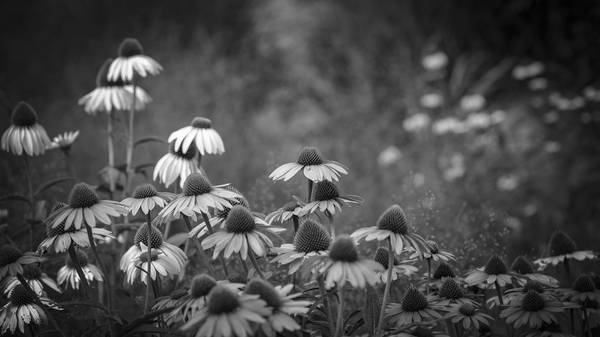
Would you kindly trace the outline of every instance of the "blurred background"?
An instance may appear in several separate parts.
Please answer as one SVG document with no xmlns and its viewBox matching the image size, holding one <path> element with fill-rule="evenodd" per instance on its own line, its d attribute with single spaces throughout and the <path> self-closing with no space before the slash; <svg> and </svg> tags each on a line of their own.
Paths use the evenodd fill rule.
<svg viewBox="0 0 600 337">
<path fill-rule="evenodd" d="M 303 145 L 317 146 L 327 158 L 347 164 L 351 172 L 340 181 L 341 193 L 362 195 L 366 203 L 346 210 L 336 221 L 339 232 L 350 232 L 359 226 L 373 225 L 382 211 L 395 202 L 406 208 L 414 228 L 461 256 L 466 264 L 479 263 L 493 251 L 511 258 L 521 253 L 536 257 L 543 252 L 551 232 L 560 228 L 573 236 L 581 248 L 598 250 L 600 203 L 600 34 L 600 3 L 596 1 L 489 0 L 403 1 L 316 0 L 124 1 L 11 1 L 0 2 L 0 80 L 1 130 L 9 126 L 11 109 L 20 100 L 31 102 L 51 138 L 64 131 L 81 130 L 71 152 L 72 170 L 78 179 L 97 185 L 100 169 L 106 166 L 106 115 L 87 116 L 76 101 L 95 87 L 96 72 L 107 57 L 115 57 L 122 38 L 137 37 L 147 53 L 163 65 L 164 72 L 141 83 L 155 101 L 137 116 L 136 137 L 156 136 L 165 140 L 171 132 L 189 123 L 194 116 L 209 117 L 224 140 L 227 153 L 202 160 L 213 183 L 231 183 L 246 195 L 255 210 L 267 213 L 287 202 L 293 194 L 304 197 L 305 181 L 297 177 L 289 183 L 273 183 L 266 177 L 277 165 L 294 160 Z M 3 151 L 0 155 L 0 187 L 4 194 L 24 191 L 22 160 Z M 33 159 L 35 184 L 66 174 L 60 150 Z M 150 167 L 167 151 L 167 145 L 154 142 L 138 146 L 134 163 Z M 63 200 L 71 186 L 57 186 L 45 195 L 50 200 Z M 117 129 L 119 144 L 125 144 L 124 114 Z M 9 205 L 2 205 L 2 215 L 10 216 Z M 119 162 L 124 162 L 124 146 L 118 150 Z"/>
</svg>

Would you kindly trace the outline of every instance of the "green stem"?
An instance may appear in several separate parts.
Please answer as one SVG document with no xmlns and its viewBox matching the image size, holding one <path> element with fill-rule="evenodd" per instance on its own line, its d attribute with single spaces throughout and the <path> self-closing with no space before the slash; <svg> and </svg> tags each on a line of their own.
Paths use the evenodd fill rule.
<svg viewBox="0 0 600 337">
<path fill-rule="evenodd" d="M 214 231 L 211 225 L 210 220 L 207 214 L 203 212 L 202 211 L 202 216 L 207 227 L 209 233 L 213 235 Z M 225 274 L 225 278 L 229 278 L 229 274 L 226 262 L 223 256 L 219 254 L 219 259 L 222 265 L 224 274 Z"/>
<path fill-rule="evenodd" d="M 294 230 L 294 237 L 297 232 L 299 227 L 299 217 L 296 215 L 292 215 L 293 224 Z"/>
<path fill-rule="evenodd" d="M 86 277 L 82 269 L 75 249 L 73 244 L 72 243 L 68 250 L 69 255 L 75 267 L 77 273 L 79 277 L 83 292 L 86 297 L 89 295 L 89 290 L 90 288 Z"/>
<path fill-rule="evenodd" d="M 311 201 L 313 187 L 313 183 L 314 184 L 312 180 L 308 179 L 308 190 L 307 199 L 307 203 Z"/>
<path fill-rule="evenodd" d="M 255 266 L 254 267 L 260 278 L 265 279 L 266 279 L 264 275 L 260 269 L 256 260 L 253 250 L 251 249 L 252 248 L 248 249 L 248 256 L 249 256 L 253 266 Z"/>
<path fill-rule="evenodd" d="M 32 247 L 32 251 L 35 250 L 34 244 L 33 233 L 33 224 L 32 220 L 34 219 L 35 215 L 35 202 L 33 194 L 32 179 L 32 175 L 29 160 L 27 155 L 24 155 L 25 171 L 27 183 L 27 196 L 30 204 L 31 218 L 28 222 L 29 226 L 29 234 L 30 246 Z"/>
<path fill-rule="evenodd" d="M 109 277 L 108 272 L 102 260 L 101 260 L 97 251 L 95 242 L 93 237 L 92 228 L 86 224 L 85 227 L 86 227 L 88 239 L 90 243 L 90 246 L 95 258 L 101 269 L 105 277 Z M 112 291 L 110 282 L 108 280 L 104 283 L 106 287 L 107 297 L 107 305 L 108 311 L 112 313 Z"/>
<path fill-rule="evenodd" d="M 334 316 L 332 308 L 329 302 L 327 291 L 325 288 L 324 282 L 324 278 L 322 275 L 318 275 L 317 278 L 317 282 L 319 286 L 319 289 L 321 293 L 321 297 L 323 302 L 324 309 L 325 311 L 325 307 L 327 308 L 328 318 L 327 320 L 329 324 L 330 332 L 330 336 L 333 336 L 335 332 L 334 320 L 333 319 Z"/>
<path fill-rule="evenodd" d="M 392 275 L 394 263 L 394 253 L 392 249 L 391 239 L 388 237 L 388 264 L 387 281 L 385 286 L 382 304 L 381 308 L 377 327 L 375 332 L 375 336 L 378 337 L 383 335 L 384 326 L 385 310 L 388 301 L 392 280 Z"/>
<path fill-rule="evenodd" d="M 246 275 L 246 279 L 248 279 L 249 269 L 245 260 L 242 259 L 241 253 L 238 253 L 239 258 L 241 262 L 242 266 L 245 271 Z"/>
<path fill-rule="evenodd" d="M 137 91 L 137 86 L 134 79 L 133 81 L 133 92 L 132 103 L 130 108 L 128 128 L 128 139 L 126 159 L 126 173 L 127 171 L 126 180 L 126 186 L 124 192 L 126 196 L 130 196 L 131 187 L 131 183 L 134 177 L 135 172 L 134 172 L 132 160 L 133 159 L 134 137 L 134 122 Z"/>
<path fill-rule="evenodd" d="M 108 159 L 108 166 L 109 170 L 108 174 L 109 182 L 109 187 L 111 195 L 111 198 L 113 198 L 116 182 L 114 181 L 112 172 L 115 170 L 114 148 L 113 119 L 113 115 L 111 111 L 107 115 L 107 137 Z M 114 225 L 111 227 L 115 227 Z"/>
<path fill-rule="evenodd" d="M 570 267 L 569 260 L 565 257 L 563 261 L 564 268 L 566 273 L 567 281 L 568 284 L 572 283 L 571 282 L 571 278 Z"/>
<path fill-rule="evenodd" d="M 504 305 L 502 293 L 501 288 L 498 282 L 496 280 L 495 282 L 495 286 L 496 290 L 500 305 Z"/>
<path fill-rule="evenodd" d="M 338 296 L 339 298 L 338 309 L 336 325 L 336 330 L 335 337 L 342 337 L 344 333 L 343 318 L 344 296 L 343 285 L 339 285 L 338 288 Z"/>
<path fill-rule="evenodd" d="M 151 224 L 151 215 L 148 211 L 147 218 L 147 224 L 148 228 L 147 235 L 147 245 L 148 263 L 146 279 L 147 279 L 146 286 L 146 290 L 144 308 L 144 315 L 147 313 L 149 301 L 151 284 L 152 280 L 151 279 L 151 260 L 152 262 L 151 255 L 151 233 L 152 229 Z"/>
</svg>

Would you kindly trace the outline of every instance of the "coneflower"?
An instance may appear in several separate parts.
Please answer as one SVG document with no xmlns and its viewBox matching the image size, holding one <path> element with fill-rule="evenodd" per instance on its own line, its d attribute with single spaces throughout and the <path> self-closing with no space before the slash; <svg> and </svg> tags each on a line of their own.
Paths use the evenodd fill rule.
<svg viewBox="0 0 600 337">
<path fill-rule="evenodd" d="M 425 322 L 438 319 L 443 316 L 437 311 L 441 309 L 434 303 L 430 303 L 430 299 L 423 295 L 419 290 L 412 286 L 410 286 L 402 299 L 401 303 L 392 303 L 387 307 L 385 312 L 387 317 L 398 327 L 400 327 L 411 324 Z"/>
<path fill-rule="evenodd" d="M 496 289 L 500 304 L 503 304 L 503 298 L 501 288 L 512 281 L 513 275 L 511 275 L 505 263 L 497 256 L 492 256 L 483 268 L 479 268 L 468 273 L 467 277 L 465 278 L 465 282 L 470 286 L 478 286 L 483 289 L 494 286 Z"/>
<path fill-rule="evenodd" d="M 320 181 L 315 184 L 312 201 L 303 206 L 301 211 L 301 215 L 314 213 L 318 211 L 328 216 L 334 216 L 337 210 L 340 213 L 343 206 L 349 206 L 353 204 L 359 204 L 363 202 L 363 200 L 360 196 L 352 195 L 340 195 L 339 189 L 336 184 L 327 180 Z"/>
<path fill-rule="evenodd" d="M 137 39 L 131 38 L 126 38 L 121 43 L 118 50 L 118 56 L 110 65 L 107 78 L 112 81 L 116 81 L 121 80 L 127 82 L 134 80 L 134 76 L 145 77 L 149 75 L 157 75 L 162 69 L 161 65 L 150 57 L 144 54 L 143 48 Z"/>
<path fill-rule="evenodd" d="M 558 280 L 548 275 L 542 274 L 535 271 L 531 262 L 524 256 L 522 255 L 515 258 L 509 269 L 518 274 L 523 276 L 523 278 L 518 278 L 517 280 L 521 285 L 525 284 L 529 280 L 534 280 L 544 284 L 551 287 L 555 287 L 558 286 Z"/>
<path fill-rule="evenodd" d="M 23 253 L 18 249 L 11 245 L 6 244 L 0 247 L 0 280 L 7 276 L 15 276 L 23 273 L 23 267 L 30 264 L 42 262 L 42 258 L 36 256 L 33 252 L 29 252 Z"/>
<path fill-rule="evenodd" d="M 318 149 L 313 147 L 305 147 L 299 154 L 296 162 L 287 163 L 280 166 L 273 171 L 269 176 L 272 180 L 282 180 L 287 181 L 302 170 L 305 177 L 313 182 L 317 182 L 325 180 L 334 181 L 338 181 L 340 174 L 347 174 L 347 168 L 337 162 L 323 159 L 322 155 Z"/>
<path fill-rule="evenodd" d="M 399 261 L 394 257 L 391 276 L 393 281 L 397 280 L 401 276 L 409 276 L 417 272 L 418 268 L 407 263 L 415 262 L 413 260 L 409 260 Z M 378 274 L 380 278 L 383 283 L 387 283 L 388 278 L 389 260 L 389 250 L 384 247 L 379 247 L 376 251 L 373 259 L 384 267 L 383 271 Z"/>
<path fill-rule="evenodd" d="M 211 276 L 207 274 L 200 274 L 193 277 L 191 281 L 188 293 L 179 300 L 180 313 L 182 314 L 179 320 L 186 322 L 191 318 L 195 316 L 198 311 L 199 311 L 207 305 L 208 297 L 211 290 L 217 285 L 225 287 L 235 292 L 240 291 L 244 285 L 243 283 L 234 283 L 224 280 L 217 281 Z"/>
<path fill-rule="evenodd" d="M 40 269 L 39 264 L 28 264 L 23 267 L 23 272 L 22 274 L 24 279 L 32 290 L 37 296 L 45 296 L 46 294 L 45 288 L 48 288 L 60 293 L 61 291 L 56 282 Z M 10 276 L 3 281 L 4 288 L 4 293 L 8 295 L 14 288 L 21 284 L 18 278 L 14 276 Z"/>
<path fill-rule="evenodd" d="M 588 259 L 592 259 L 596 257 L 596 253 L 590 250 L 578 250 L 576 244 L 571 237 L 562 231 L 556 231 L 551 236 L 549 244 L 549 256 L 535 260 L 534 262 L 539 265 L 542 270 L 549 264 L 555 266 L 562 262 L 563 264 L 568 278 L 570 281 L 570 269 L 569 260 L 573 259 L 579 261 Z"/>
<path fill-rule="evenodd" d="M 190 147 L 187 151 L 175 150 L 174 144 L 172 141 L 169 145 L 169 152 L 159 159 L 154 168 L 153 173 L 153 180 L 157 180 L 165 185 L 167 188 L 179 179 L 179 185 L 183 188 L 185 180 L 193 173 L 201 172 L 194 159 L 197 152 L 195 147 Z"/>
<path fill-rule="evenodd" d="M 79 274 L 83 274 L 83 283 L 87 285 L 89 283 L 94 281 L 103 282 L 103 275 L 99 268 L 88 262 L 87 254 L 81 250 L 77 249 L 75 252 L 75 257 L 67 255 L 64 266 L 59 269 L 57 275 L 57 280 L 59 285 L 64 285 L 69 286 L 73 289 L 79 289 L 80 283 L 82 283 L 82 279 Z"/>
<path fill-rule="evenodd" d="M 145 215 L 149 215 L 154 208 L 161 209 L 171 200 L 175 197 L 175 194 L 167 192 L 158 192 L 154 186 L 154 185 L 146 183 L 138 186 L 134 190 L 132 197 L 126 198 L 120 202 L 129 208 L 132 215 L 136 215 L 140 210 Z"/>
<path fill-rule="evenodd" d="M 564 307 L 562 303 L 557 301 L 552 300 L 533 290 L 529 290 L 527 293 L 509 303 L 507 308 L 500 313 L 500 317 L 506 319 L 506 322 L 518 329 L 522 326 L 528 326 L 532 328 L 539 328 L 544 324 L 549 324 L 557 322 L 556 314 L 564 311 Z"/>
<path fill-rule="evenodd" d="M 21 101 L 15 107 L 12 112 L 11 119 L 12 124 L 3 134 L 1 140 L 1 146 L 3 150 L 19 156 L 24 153 L 28 156 L 37 156 L 43 154 L 48 146 L 50 146 L 51 142 L 45 130 L 38 122 L 38 116 L 35 110 L 28 103 Z"/>
<path fill-rule="evenodd" d="M 443 306 L 447 309 L 452 306 L 458 304 L 462 304 L 466 303 L 473 304 L 477 303 L 471 298 L 467 297 L 462 287 L 452 278 L 446 278 L 442 284 L 439 290 L 437 298 L 435 301 L 437 304 Z"/>
<path fill-rule="evenodd" d="M 196 149 L 201 156 L 208 154 L 215 154 L 219 155 L 225 152 L 225 148 L 222 140 L 217 131 L 212 128 L 212 123 L 210 119 L 202 117 L 196 117 L 191 121 L 190 125 L 173 132 L 168 138 L 168 142 L 174 142 L 175 150 L 186 152 L 193 143 Z"/>
<path fill-rule="evenodd" d="M 44 297 L 39 298 L 34 292 L 20 284 L 11 290 L 8 296 L 9 301 L 0 310 L 0 330 L 3 335 L 9 330 L 12 335 L 18 329 L 23 335 L 25 332 L 25 326 L 36 325 L 40 325 L 46 323 L 48 319 L 45 310 L 38 304 L 41 302 L 53 308 L 59 308 L 52 302 Z"/>
<path fill-rule="evenodd" d="M 493 323 L 493 317 L 480 311 L 477 307 L 475 303 L 465 303 L 461 304 L 456 304 L 452 306 L 449 312 L 445 317 L 445 318 L 450 320 L 452 324 L 457 324 L 467 331 L 473 328 L 479 330 L 483 326 L 489 326 L 491 321 Z"/>
</svg>

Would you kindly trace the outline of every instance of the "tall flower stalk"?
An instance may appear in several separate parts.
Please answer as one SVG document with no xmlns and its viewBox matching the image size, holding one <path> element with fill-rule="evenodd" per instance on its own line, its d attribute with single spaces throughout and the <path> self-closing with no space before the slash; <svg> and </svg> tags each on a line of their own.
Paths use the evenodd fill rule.
<svg viewBox="0 0 600 337">
<path fill-rule="evenodd" d="M 381 309 L 378 322 L 377 327 L 375 331 L 375 337 L 383 336 L 384 317 L 385 309 L 389 300 L 389 296 L 392 280 L 392 275 L 394 263 L 394 254 L 392 245 L 391 238 L 388 238 L 388 270 L 387 281 L 385 286 Z"/>
</svg>

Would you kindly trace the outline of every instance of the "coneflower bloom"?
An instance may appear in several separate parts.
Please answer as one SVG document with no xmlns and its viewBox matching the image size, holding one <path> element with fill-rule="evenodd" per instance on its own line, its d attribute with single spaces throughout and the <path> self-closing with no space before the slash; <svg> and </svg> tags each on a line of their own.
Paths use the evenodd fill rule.
<svg viewBox="0 0 600 337">
<path fill-rule="evenodd" d="M 61 149 L 62 151 L 69 152 L 72 145 L 77 138 L 79 134 L 79 130 L 75 131 L 65 132 L 62 134 L 60 134 L 52 139 L 51 143 L 47 147 L 47 149 Z"/>
<path fill-rule="evenodd" d="M 0 247 L 0 280 L 7 276 L 15 276 L 20 273 L 23 273 L 23 267 L 29 264 L 42 262 L 42 258 L 36 256 L 33 252 L 29 252 L 23 253 L 18 249 L 11 245 L 6 244 Z"/>
<path fill-rule="evenodd" d="M 57 273 L 57 280 L 59 285 L 69 286 L 73 289 L 79 289 L 81 281 L 76 268 L 75 262 L 71 259 L 70 255 L 67 255 L 64 266 L 59 269 Z M 76 252 L 78 261 L 88 283 L 90 283 L 94 281 L 103 282 L 103 275 L 99 268 L 88 262 L 88 258 L 86 253 L 78 249 Z"/>
<path fill-rule="evenodd" d="M 508 269 L 504 262 L 497 256 L 492 256 L 488 261 L 484 267 L 469 272 L 464 281 L 470 286 L 478 286 L 481 288 L 487 288 L 495 285 L 496 284 L 502 287 L 511 282 L 513 277 L 508 270 Z"/>
<path fill-rule="evenodd" d="M 110 217 L 117 217 L 127 214 L 128 210 L 126 206 L 118 202 L 111 200 L 100 200 L 97 194 L 91 186 L 85 183 L 78 183 L 71 189 L 69 197 L 69 204 L 51 213 L 47 221 L 52 223 L 52 227 L 62 226 L 66 230 L 72 227 L 76 229 L 85 228 L 84 226 L 95 227 L 97 223 L 106 224 L 112 223 Z"/>
<path fill-rule="evenodd" d="M 102 66 L 99 71 L 96 78 L 96 88 L 78 100 L 78 104 L 84 106 L 84 111 L 89 114 L 94 115 L 98 112 L 104 112 L 109 113 L 113 111 L 130 109 L 133 102 L 133 86 L 119 79 L 115 80 L 109 80 L 108 77 L 109 68 L 114 61 L 111 59 L 107 59 Z M 144 109 L 146 105 L 152 100 L 144 89 L 137 87 L 135 93 L 136 101 L 135 109 L 140 110 Z"/>
<path fill-rule="evenodd" d="M 201 309 L 206 306 L 208 300 L 208 296 L 210 292 L 215 286 L 220 285 L 230 289 L 235 292 L 239 291 L 243 288 L 244 284 L 238 283 L 230 283 L 229 281 L 223 280 L 218 281 L 208 274 L 198 274 L 192 279 L 188 293 L 179 299 L 179 311 L 181 314 L 181 320 L 185 323 Z"/>
<path fill-rule="evenodd" d="M 454 271 L 451 266 L 444 262 L 441 262 L 434 271 L 432 278 L 434 280 L 441 281 L 441 283 L 445 282 L 447 278 L 455 278 L 456 276 L 455 272 Z"/>
<path fill-rule="evenodd" d="M 158 216 L 159 219 L 166 221 L 179 218 L 182 214 L 196 220 L 196 214 L 209 214 L 211 210 L 221 210 L 232 207 L 231 202 L 241 195 L 225 188 L 227 185 L 219 185 L 215 186 L 211 185 L 210 181 L 200 173 L 192 173 L 187 177 L 183 186 L 182 194 L 177 196 L 162 209 Z"/>
<path fill-rule="evenodd" d="M 242 206 L 248 209 L 251 208 L 246 198 L 236 189 L 230 185 L 223 188 L 238 194 L 239 196 L 234 198 L 230 200 L 231 207 L 225 207 L 221 210 L 214 210 L 214 216 L 209 218 L 209 222 L 211 226 L 216 227 L 220 226 L 224 229 L 224 223 L 232 207 L 238 205 Z M 189 236 L 192 237 L 202 238 L 208 231 L 208 229 L 204 220 L 205 219 L 200 219 L 198 224 L 190 231 Z"/>
<path fill-rule="evenodd" d="M 168 188 L 172 184 L 179 178 L 180 184 L 179 182 L 180 187 L 184 187 L 184 182 L 191 173 L 201 172 L 194 159 L 196 155 L 196 151 L 195 147 L 191 147 L 186 151 L 176 151 L 174 147 L 174 143 L 169 143 L 169 152 L 159 159 L 154 168 L 153 175 L 153 180 L 157 180 L 162 183 Z"/>
<path fill-rule="evenodd" d="M 299 217 L 301 216 L 302 207 L 304 206 L 304 203 L 296 197 L 294 197 L 293 200 L 287 203 L 280 208 L 267 215 L 265 218 L 265 221 L 271 224 L 275 222 L 282 224 L 292 219 L 294 216 Z"/>
<path fill-rule="evenodd" d="M 301 208 L 301 215 L 315 213 L 317 210 L 330 216 L 335 214 L 337 209 L 340 213 L 343 206 L 348 206 L 352 204 L 359 204 L 363 202 L 363 200 L 360 196 L 352 195 L 340 195 L 338 188 L 333 182 L 326 180 L 320 181 L 315 184 L 313 201 L 308 203 Z"/>
<path fill-rule="evenodd" d="M 270 261 L 289 266 L 288 273 L 290 275 L 294 274 L 301 268 L 307 267 L 306 263 L 310 258 L 318 256 L 326 256 L 331 242 L 331 238 L 328 232 L 319 224 L 312 220 L 307 220 L 301 224 L 294 238 L 293 244 L 283 244 L 279 247 L 272 248 L 271 251 L 278 255 Z"/>
<path fill-rule="evenodd" d="M 436 242 L 432 240 L 426 240 L 428 247 L 420 254 L 415 252 L 409 258 L 419 258 L 427 260 L 440 261 L 447 262 L 451 260 L 455 260 L 455 256 L 451 253 L 445 250 L 441 250 Z"/>
<path fill-rule="evenodd" d="M 62 224 L 53 228 L 53 221 L 48 221 L 46 228 L 46 237 L 40 244 L 37 251 L 44 252 L 52 252 L 59 253 L 67 251 L 71 245 L 75 244 L 76 245 L 83 248 L 90 247 L 89 237 L 88 237 L 86 228 L 80 228 L 78 229 L 73 226 L 67 229 Z M 91 228 L 93 238 L 101 241 L 105 241 L 108 239 L 115 239 L 111 232 L 105 229 L 97 227 Z M 59 203 L 53 208 L 52 212 L 69 205 L 63 203 Z"/>
<path fill-rule="evenodd" d="M 522 296 L 530 291 L 534 291 L 545 296 L 551 297 L 557 299 L 563 297 L 562 290 L 558 289 L 554 289 L 548 288 L 548 286 L 544 284 L 534 280 L 529 280 L 521 287 L 508 289 L 504 298 L 504 303 L 509 303 L 515 299 Z M 487 300 L 488 308 L 491 309 L 499 305 L 499 301 L 497 297 L 492 297 Z"/>
<path fill-rule="evenodd" d="M 266 302 L 266 306 L 273 311 L 267 318 L 267 322 L 260 324 L 260 329 L 268 336 L 275 336 L 282 333 L 286 330 L 291 331 L 299 330 L 302 327 L 290 316 L 300 314 L 306 314 L 311 301 L 295 299 L 303 294 L 299 293 L 289 294 L 293 288 L 292 284 L 274 287 L 267 281 L 260 279 L 253 279 L 246 285 L 245 294 L 258 295 L 260 299 Z"/>
<path fill-rule="evenodd" d="M 533 280 L 541 283 L 547 286 L 554 287 L 558 286 L 558 280 L 548 275 L 543 274 L 535 272 L 532 263 L 524 256 L 518 256 L 511 265 L 510 270 L 518 274 L 523 276 L 523 278 L 518 278 L 517 281 L 522 285 L 526 284 L 528 280 Z"/>
<path fill-rule="evenodd" d="M 138 277 L 143 283 L 148 284 L 148 276 L 152 280 L 156 279 L 158 275 L 166 277 L 171 277 L 181 274 L 184 270 L 187 258 L 184 252 L 176 246 L 164 241 L 162 235 L 158 229 L 151 225 L 143 224 L 138 230 L 134 237 L 134 244 L 123 255 L 120 261 L 120 269 L 125 272 L 127 282 L 132 285 Z M 150 263 L 150 275 L 147 275 L 148 267 Z M 148 252 L 148 246 L 150 246 L 150 255 Z"/>
<path fill-rule="evenodd" d="M 580 261 L 588 259 L 592 259 L 596 258 L 596 254 L 590 250 L 578 250 L 575 242 L 565 233 L 561 231 L 555 231 L 551 237 L 549 244 L 549 256 L 533 261 L 539 265 L 542 270 L 549 264 L 555 266 L 562 262 L 572 259 Z"/>
<path fill-rule="evenodd" d="M 556 314 L 564 311 L 563 304 L 544 296 L 533 290 L 529 290 L 526 294 L 511 301 L 506 309 L 502 310 L 499 317 L 505 318 L 506 322 L 518 329 L 522 326 L 528 326 L 532 328 L 538 328 L 545 324 L 557 323 Z"/>
<path fill-rule="evenodd" d="M 38 116 L 34 109 L 26 102 L 21 101 L 15 107 L 12 112 L 11 119 L 12 124 L 3 134 L 1 138 L 1 148 L 6 151 L 16 155 L 21 155 L 24 153 L 29 156 L 37 156 L 43 154 L 51 142 L 44 128 L 38 122 Z"/>
<path fill-rule="evenodd" d="M 143 184 L 136 187 L 132 197 L 126 198 L 120 202 L 129 208 L 132 215 L 136 215 L 140 210 L 145 215 L 149 214 L 153 209 L 158 208 L 162 209 L 171 200 L 175 197 L 175 194 L 167 192 L 158 192 L 152 184 Z"/>
<path fill-rule="evenodd" d="M 232 207 L 224 223 L 224 230 L 217 231 L 205 238 L 202 242 L 202 246 L 205 250 L 214 247 L 213 259 L 217 257 L 222 252 L 224 257 L 228 258 L 234 253 L 239 253 L 243 260 L 247 260 L 249 250 L 257 256 L 261 257 L 266 255 L 269 249 L 273 247 L 273 243 L 268 235 L 273 235 L 284 230 L 283 229 L 271 226 L 258 217 L 253 215 L 248 209 L 241 205 L 237 205 Z"/>
<path fill-rule="evenodd" d="M 461 304 L 457 304 L 452 306 L 449 312 L 445 317 L 450 320 L 453 324 L 457 324 L 461 326 L 464 330 L 469 330 L 473 328 L 479 330 L 483 326 L 490 326 L 490 322 L 493 322 L 493 317 L 478 310 L 475 303 L 465 303 Z"/>
<path fill-rule="evenodd" d="M 313 147 L 305 147 L 300 153 L 296 162 L 287 163 L 280 166 L 273 171 L 268 177 L 274 180 L 282 180 L 287 181 L 297 174 L 301 170 L 306 178 L 314 182 L 317 182 L 325 180 L 334 181 L 338 181 L 341 174 L 348 174 L 347 168 L 338 162 L 332 161 L 324 160 L 318 149 Z"/>
<path fill-rule="evenodd" d="M 400 327 L 414 323 L 420 323 L 438 319 L 442 317 L 439 311 L 440 309 L 437 305 L 433 303 L 415 287 L 410 286 L 400 303 L 390 303 L 386 309 L 386 317 L 397 326 Z"/>
<path fill-rule="evenodd" d="M 352 233 L 352 237 L 357 240 L 365 239 L 365 241 L 373 241 L 371 240 L 383 241 L 389 239 L 391 242 L 391 246 L 396 255 L 400 255 L 404 249 L 411 249 L 419 253 L 430 248 L 425 240 L 419 235 L 415 233 L 410 233 L 407 219 L 405 213 L 399 205 L 392 205 L 379 218 L 376 226 L 367 227 L 361 228 Z"/>
<path fill-rule="evenodd" d="M 393 281 L 397 280 L 400 276 L 409 276 L 417 272 L 418 268 L 407 263 L 414 262 L 411 260 L 399 262 L 394 255 L 394 263 L 392 273 L 392 279 Z M 384 270 L 378 273 L 380 278 L 383 283 L 387 283 L 388 278 L 389 250 L 383 247 L 379 247 L 375 253 L 374 260 L 383 266 Z"/>
<path fill-rule="evenodd" d="M 471 298 L 467 297 L 463 289 L 453 278 L 448 278 L 442 283 L 437 296 L 434 301 L 439 305 L 447 309 L 454 305 L 458 304 L 458 305 L 467 303 L 469 304 L 473 304 L 477 303 Z"/>
<path fill-rule="evenodd" d="M 592 279 L 589 275 L 584 275 L 579 276 L 574 282 L 571 290 L 567 293 L 570 300 L 578 303 L 582 303 L 586 301 L 593 301 L 600 302 L 600 294 L 596 288 L 594 283 Z"/>
<path fill-rule="evenodd" d="M 263 300 L 259 299 L 258 295 L 239 294 L 222 285 L 218 285 L 213 287 L 209 294 L 206 306 L 201 309 L 185 324 L 180 328 L 185 331 L 192 331 L 192 335 L 196 337 L 248 337 L 254 335 L 253 323 L 261 324 L 266 321 L 264 317 L 270 316 L 271 311 Z"/>
<path fill-rule="evenodd" d="M 25 334 L 25 326 L 33 324 L 40 325 L 47 323 L 47 317 L 43 308 L 37 304 L 36 298 L 36 294 L 19 283 L 9 294 L 9 301 L 0 310 L 0 330 L 3 335 L 9 330 L 12 335 L 18 329 L 21 333 Z M 45 304 L 53 307 L 57 307 L 50 300 L 43 298 L 38 299 Z"/>
<path fill-rule="evenodd" d="M 161 65 L 152 58 L 144 54 L 142 46 L 137 39 L 131 38 L 125 38 L 119 46 L 118 56 L 110 65 L 107 78 L 110 80 L 115 81 L 120 80 L 129 82 L 133 80 L 134 76 L 145 77 L 149 75 L 157 75 L 162 69 Z"/>
<path fill-rule="evenodd" d="M 221 154 L 225 152 L 224 144 L 218 132 L 213 129 L 211 120 L 203 117 L 197 117 L 192 120 L 190 125 L 173 132 L 168 138 L 168 142 L 174 142 L 175 146 L 175 150 L 179 150 L 186 152 L 194 142 L 196 148 L 200 155 L 211 154 Z"/>
<path fill-rule="evenodd" d="M 153 307 L 152 306 L 153 311 L 158 311 L 163 310 L 169 308 L 176 308 L 164 314 L 163 313 L 163 318 L 169 326 L 173 325 L 178 322 L 182 319 L 181 310 L 181 304 L 182 300 L 189 292 L 185 289 L 175 289 L 170 295 L 157 298 Z"/>
<path fill-rule="evenodd" d="M 348 281 L 353 287 L 364 288 L 368 285 L 375 285 L 379 280 L 378 272 L 384 271 L 382 265 L 373 260 L 360 258 L 354 241 L 349 235 L 339 235 L 330 246 L 328 257 L 320 257 L 320 264 L 318 272 L 325 276 L 325 284 L 326 288 L 331 288 L 335 285 L 342 286 Z"/>
<path fill-rule="evenodd" d="M 60 293 L 61 291 L 56 282 L 45 273 L 41 270 L 38 264 L 30 264 L 23 267 L 23 277 L 26 281 L 29 286 L 34 292 L 36 295 L 41 296 L 46 295 L 44 288 L 49 288 L 55 291 Z M 14 276 L 10 276 L 5 280 L 3 285 L 5 289 L 4 292 L 5 294 L 9 294 L 14 288 L 21 284 L 18 278 Z"/>
</svg>

